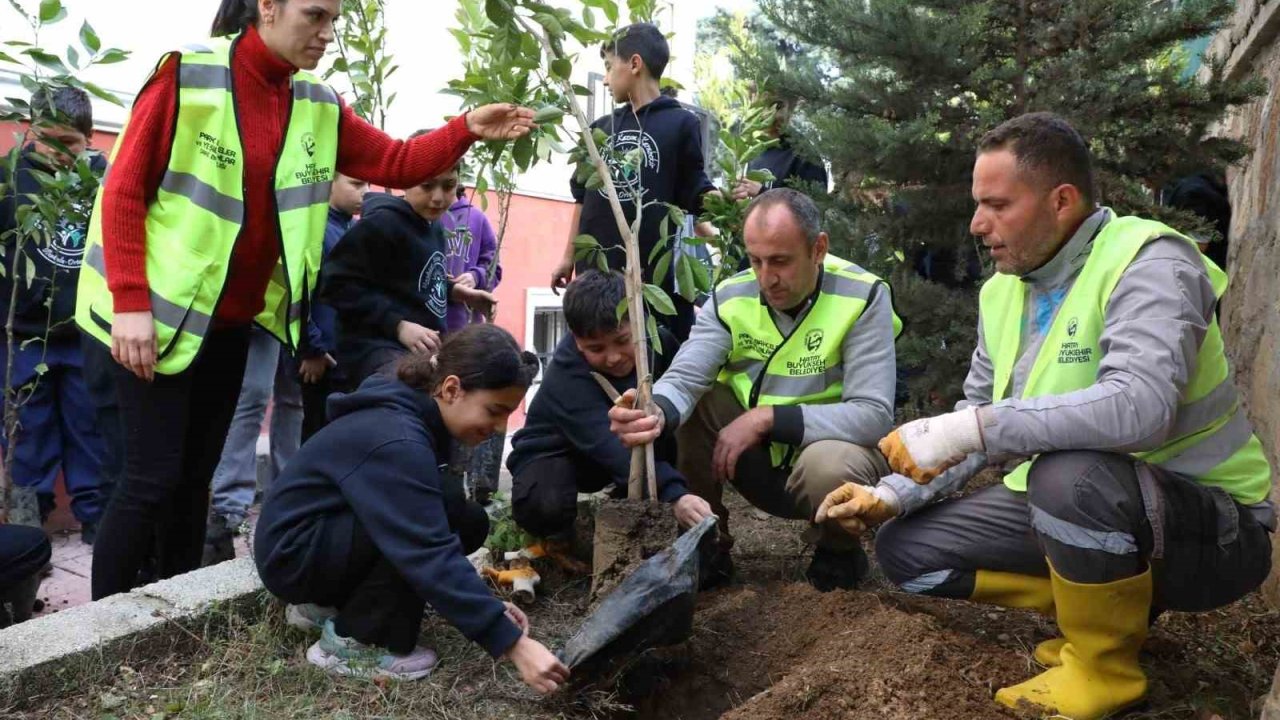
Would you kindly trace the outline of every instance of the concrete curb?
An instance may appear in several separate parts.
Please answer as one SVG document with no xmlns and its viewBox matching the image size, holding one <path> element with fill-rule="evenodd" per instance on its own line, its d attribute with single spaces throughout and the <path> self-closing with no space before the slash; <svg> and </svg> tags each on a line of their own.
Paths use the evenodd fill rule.
<svg viewBox="0 0 1280 720">
<path fill-rule="evenodd" d="M 156 657 L 179 646 L 195 644 L 216 609 L 235 608 L 261 611 L 264 590 L 251 557 L 244 557 L 145 586 L 132 591 L 22 623 L 0 631 L 0 709 L 32 702 L 45 695 L 56 694 L 89 684 L 131 658 Z"/>
</svg>

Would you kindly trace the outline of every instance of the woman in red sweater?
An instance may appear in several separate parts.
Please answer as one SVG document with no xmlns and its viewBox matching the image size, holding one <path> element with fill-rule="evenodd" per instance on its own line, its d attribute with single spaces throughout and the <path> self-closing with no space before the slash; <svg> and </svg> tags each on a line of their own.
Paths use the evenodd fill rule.
<svg viewBox="0 0 1280 720">
<path fill-rule="evenodd" d="M 181 113 L 178 53 L 167 54 L 137 97 L 103 191 L 99 207 L 106 281 L 114 314 L 110 324 L 110 355 L 115 359 L 127 468 L 101 523 L 95 547 L 92 588 L 95 599 L 131 589 L 153 539 L 158 537 L 158 574 L 164 578 L 197 568 L 201 558 L 210 480 L 219 458 L 243 380 L 250 325 L 265 307 L 267 290 L 284 248 L 276 199 L 275 174 L 295 103 L 295 72 L 316 68 L 333 38 L 333 24 L 340 11 L 340 0 L 223 0 L 213 26 L 213 37 L 238 35 L 230 55 L 231 95 L 240 131 L 243 219 L 225 264 L 226 276 L 210 325 L 191 364 L 176 374 L 157 374 L 157 335 L 149 273 L 162 274 L 167 245 L 148 248 L 148 217 L 164 218 L 157 196 L 170 168 L 177 122 L 199 122 L 200 113 Z M 397 142 L 363 120 L 344 104 L 337 125 L 336 172 L 393 188 L 411 187 L 455 164 L 476 139 L 515 139 L 528 133 L 532 126 L 532 110 L 496 104 L 471 110 L 429 135 Z M 107 352 L 105 344 L 89 338 L 90 351 Z M 322 231 L 304 242 L 322 243 Z M 183 242 L 170 236 L 163 243 Z"/>
</svg>

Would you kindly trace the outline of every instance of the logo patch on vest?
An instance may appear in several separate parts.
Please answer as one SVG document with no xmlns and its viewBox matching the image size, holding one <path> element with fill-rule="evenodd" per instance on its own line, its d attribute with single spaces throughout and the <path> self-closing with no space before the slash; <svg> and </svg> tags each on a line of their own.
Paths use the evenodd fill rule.
<svg viewBox="0 0 1280 720">
<path fill-rule="evenodd" d="M 821 329 L 815 329 L 808 332 L 805 338 L 805 346 L 808 351 L 813 352 L 818 350 L 822 343 L 824 336 L 824 331 Z"/>
<path fill-rule="evenodd" d="M 1068 336 L 1074 338 L 1078 330 L 1078 318 L 1072 317 L 1069 321 L 1067 327 L 1067 332 Z"/>
<path fill-rule="evenodd" d="M 303 135 L 301 139 L 301 144 L 304 151 L 309 157 L 314 157 L 316 149 L 316 139 L 313 133 L 308 132 Z"/>
<path fill-rule="evenodd" d="M 218 138 L 206 132 L 200 132 L 197 143 L 198 149 L 201 155 L 216 165 L 220 170 L 224 170 L 237 164 L 237 152 L 224 146 Z"/>
</svg>

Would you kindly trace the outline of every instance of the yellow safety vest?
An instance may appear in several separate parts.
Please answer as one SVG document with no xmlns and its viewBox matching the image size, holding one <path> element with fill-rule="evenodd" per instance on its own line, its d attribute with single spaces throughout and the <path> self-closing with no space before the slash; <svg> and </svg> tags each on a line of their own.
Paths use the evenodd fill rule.
<svg viewBox="0 0 1280 720">
<path fill-rule="evenodd" d="M 178 61 L 178 111 L 168 168 L 146 216 L 146 269 L 158 348 L 157 373 L 174 375 L 186 370 L 197 355 L 209 330 L 226 283 L 231 254 L 244 219 L 243 152 L 232 81 L 231 58 L 239 38 L 221 38 L 171 53 Z M 273 181 L 282 253 L 266 292 L 264 310 L 255 320 L 292 351 L 296 349 L 319 270 L 330 190 L 335 174 L 341 108 L 337 94 L 314 75 L 300 71 L 292 77 L 292 103 L 288 127 Z M 107 284 L 101 217 L 103 191 L 100 187 L 91 220 L 84 262 L 79 279 L 76 319 L 80 328 L 109 346 L 114 303 Z M 127 126 L 115 148 L 122 146 Z"/>
<path fill-rule="evenodd" d="M 1133 453 L 1133 457 L 1225 490 L 1243 504 L 1254 504 L 1268 498 L 1272 473 L 1259 441 L 1253 432 L 1233 386 L 1219 326 L 1214 318 L 1199 349 L 1192 374 L 1180 398 L 1170 439 L 1153 450 Z M 1061 395 L 1095 385 L 1102 354 L 1099 343 L 1105 324 L 1105 311 L 1113 290 L 1131 262 L 1146 244 L 1161 237 L 1178 237 L 1190 243 L 1195 242 L 1164 224 L 1136 217 L 1113 217 L 1096 237 L 1088 259 L 1062 303 L 1038 353 L 1022 393 L 1022 398 Z M 984 284 L 980 298 L 983 338 L 994 367 L 993 402 L 1007 398 L 1013 369 L 1018 361 L 1026 296 L 1025 284 L 1015 275 L 997 274 Z M 1227 275 L 1210 260 L 1203 259 L 1216 295 L 1220 299 L 1228 284 Z M 1004 479 L 1007 487 L 1024 492 L 1031 461 L 1024 462 Z"/>
<path fill-rule="evenodd" d="M 731 334 L 733 346 L 726 362 L 716 380 L 730 387 L 743 407 L 748 409 L 763 405 L 832 404 L 841 400 L 844 375 L 842 348 L 844 339 L 858 321 L 876 287 L 889 288 L 882 280 L 852 263 L 829 254 L 824 259 L 819 291 L 803 320 L 786 336 L 782 336 L 762 296 L 754 270 L 744 271 L 722 282 L 713 292 L 717 315 Z M 775 467 L 788 466 L 795 454 L 795 447 L 772 442 L 771 457 Z M 901 322 L 895 313 L 893 317 L 895 338 L 901 329 Z"/>
</svg>

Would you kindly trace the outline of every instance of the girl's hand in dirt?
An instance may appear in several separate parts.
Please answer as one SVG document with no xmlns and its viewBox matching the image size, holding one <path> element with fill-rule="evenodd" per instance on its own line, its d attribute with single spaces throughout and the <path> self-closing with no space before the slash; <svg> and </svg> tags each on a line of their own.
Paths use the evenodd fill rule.
<svg viewBox="0 0 1280 720">
<path fill-rule="evenodd" d="M 637 393 L 632 389 L 625 392 L 616 400 L 609 412 L 610 429 L 622 442 L 627 448 L 652 444 L 662 433 L 666 418 L 659 408 L 653 407 L 649 412 L 634 409 Z"/>
<path fill-rule="evenodd" d="M 530 624 L 527 615 L 517 606 L 510 602 L 504 602 L 506 609 L 506 615 L 521 631 L 526 637 L 530 629 Z"/>
<path fill-rule="evenodd" d="M 715 514 L 708 502 L 699 496 L 689 493 L 679 498 L 674 504 L 673 510 L 675 517 L 682 528 L 688 528 Z"/>
<path fill-rule="evenodd" d="M 521 637 L 507 653 L 507 658 L 511 660 L 520 673 L 523 682 L 540 694 L 548 694 L 558 689 L 569 677 L 569 670 L 544 645 L 526 636 Z"/>
</svg>

